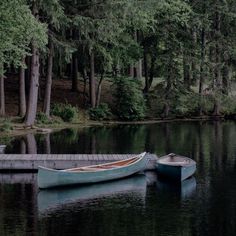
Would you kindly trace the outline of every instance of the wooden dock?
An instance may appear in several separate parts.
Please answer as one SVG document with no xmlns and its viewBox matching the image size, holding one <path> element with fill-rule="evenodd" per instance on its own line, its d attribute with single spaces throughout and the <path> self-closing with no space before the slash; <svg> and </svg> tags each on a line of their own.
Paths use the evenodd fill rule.
<svg viewBox="0 0 236 236">
<path fill-rule="evenodd" d="M 44 166 L 49 168 L 62 169 L 92 165 L 109 162 L 122 160 L 126 159 L 135 155 L 136 154 L 0 154 L 0 170 L 4 171 L 5 170 L 10 170 L 14 171 L 21 170 L 36 171 L 38 168 L 38 166 Z M 147 170 L 154 170 L 157 157 L 155 154 L 147 154 L 150 160 L 147 166 Z"/>
</svg>

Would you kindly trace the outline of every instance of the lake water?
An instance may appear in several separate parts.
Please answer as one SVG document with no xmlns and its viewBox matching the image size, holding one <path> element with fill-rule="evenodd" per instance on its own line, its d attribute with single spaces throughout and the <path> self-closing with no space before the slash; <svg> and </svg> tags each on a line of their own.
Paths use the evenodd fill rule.
<svg viewBox="0 0 236 236">
<path fill-rule="evenodd" d="M 180 185 L 174 185 L 157 178 L 155 173 L 150 172 L 127 179 L 79 188 L 77 187 L 51 191 L 38 191 L 35 182 L 38 174 L 28 173 L 0 174 L 0 235 L 69 235 L 92 236 L 111 236 L 164 235 L 174 236 L 181 235 L 185 236 L 189 235 L 200 236 L 204 235 L 221 236 L 236 235 L 236 122 L 176 122 L 172 123 L 141 125 L 125 125 L 76 129 L 69 129 L 47 135 L 28 135 L 24 137 L 18 137 L 12 140 L 5 140 L 8 144 L 5 153 L 138 153 L 145 150 L 160 155 L 172 152 L 190 157 L 197 162 L 197 171 L 195 177 L 187 180 Z"/>
</svg>

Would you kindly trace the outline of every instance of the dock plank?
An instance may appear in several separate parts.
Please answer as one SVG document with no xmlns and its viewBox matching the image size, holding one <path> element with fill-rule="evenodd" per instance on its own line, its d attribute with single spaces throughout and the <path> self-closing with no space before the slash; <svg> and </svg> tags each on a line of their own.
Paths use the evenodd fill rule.
<svg viewBox="0 0 236 236">
<path fill-rule="evenodd" d="M 44 166 L 51 168 L 61 169 L 74 167 L 75 166 L 84 166 L 93 164 L 109 162 L 123 160 L 131 157 L 136 154 L 0 154 L 0 170 L 37 170 L 39 165 Z M 148 154 L 150 159 L 151 159 L 153 164 L 148 166 L 154 166 L 157 156 L 154 154 Z"/>
</svg>

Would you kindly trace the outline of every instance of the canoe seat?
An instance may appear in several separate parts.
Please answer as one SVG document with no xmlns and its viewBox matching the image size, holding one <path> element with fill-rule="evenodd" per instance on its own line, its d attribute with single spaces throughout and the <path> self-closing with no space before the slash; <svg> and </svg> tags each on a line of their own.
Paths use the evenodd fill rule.
<svg viewBox="0 0 236 236">
<path fill-rule="evenodd" d="M 107 169 L 119 167 L 118 165 L 113 165 L 115 166 L 110 165 L 108 166 L 100 166 L 97 168 L 106 169 Z"/>
<path fill-rule="evenodd" d="M 77 168 L 69 170 L 61 170 L 64 171 L 76 172 L 91 171 L 97 171 L 102 169 L 98 168 L 93 168 L 87 167 L 85 168 Z"/>
</svg>

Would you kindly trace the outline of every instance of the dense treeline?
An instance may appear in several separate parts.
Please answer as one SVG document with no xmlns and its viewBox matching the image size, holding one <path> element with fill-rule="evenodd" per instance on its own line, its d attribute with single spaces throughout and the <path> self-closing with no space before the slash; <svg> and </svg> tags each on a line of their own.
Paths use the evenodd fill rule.
<svg viewBox="0 0 236 236">
<path fill-rule="evenodd" d="M 86 107 L 97 114 L 105 107 L 106 111 L 102 113 L 102 118 L 109 113 L 107 106 L 100 105 L 102 85 L 107 78 L 115 82 L 117 92 L 113 95 L 118 97 L 119 109 L 117 117 L 128 120 L 140 119 L 147 116 L 149 110 L 155 110 L 154 115 L 162 117 L 168 117 L 175 113 L 179 115 L 187 113 L 194 115 L 210 114 L 216 116 L 223 114 L 235 114 L 236 109 L 232 84 L 235 76 L 236 40 L 236 3 L 232 0 L 163 0 L 157 1 L 117 0 L 1 0 L 0 7 L 0 116 L 5 117 L 5 94 L 4 83 L 5 79 L 17 71 L 19 80 L 19 114 L 23 119 L 26 126 L 33 126 L 37 115 L 38 93 L 42 93 L 44 98 L 42 111 L 49 119 L 51 108 L 52 79 L 67 78 L 71 80 L 71 91 L 78 92 L 78 78 L 83 79 L 84 83 L 83 87 L 84 99 L 90 101 Z M 43 78 L 45 82 L 43 87 L 40 82 Z M 124 94 L 124 99 L 119 98 Z"/>
</svg>

